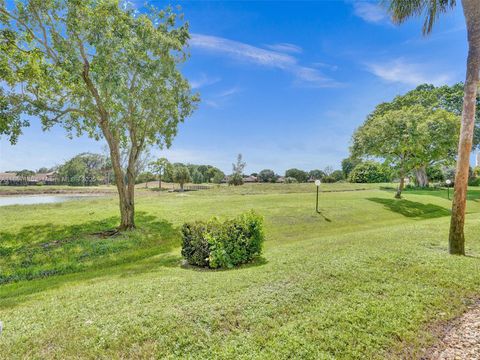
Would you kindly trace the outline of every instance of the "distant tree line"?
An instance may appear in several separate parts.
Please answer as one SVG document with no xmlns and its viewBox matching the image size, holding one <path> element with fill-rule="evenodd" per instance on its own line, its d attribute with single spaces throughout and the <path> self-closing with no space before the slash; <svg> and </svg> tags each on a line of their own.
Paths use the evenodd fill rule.
<svg viewBox="0 0 480 360">
<path fill-rule="evenodd" d="M 212 183 L 220 184 L 224 180 L 225 175 L 221 170 L 214 166 L 210 165 L 184 164 L 179 162 L 171 163 L 165 158 L 160 158 L 150 162 L 147 167 L 149 170 L 141 172 L 137 178 L 137 183 L 146 183 L 152 181 L 158 181 L 158 187 L 162 188 L 162 182 L 177 183 L 180 185 L 180 189 L 183 190 L 185 183 L 189 183 L 191 182 L 195 184 Z"/>
<path fill-rule="evenodd" d="M 110 158 L 102 154 L 86 153 L 82 153 L 75 156 L 58 167 L 56 171 L 56 179 L 59 184 L 65 184 L 73 186 L 93 186 L 101 184 L 110 184 L 114 182 L 114 176 Z"/>
</svg>

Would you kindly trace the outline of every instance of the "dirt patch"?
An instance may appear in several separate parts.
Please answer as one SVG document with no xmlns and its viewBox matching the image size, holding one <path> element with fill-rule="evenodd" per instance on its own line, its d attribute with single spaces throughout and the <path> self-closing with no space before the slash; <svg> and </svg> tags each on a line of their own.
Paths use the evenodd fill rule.
<svg viewBox="0 0 480 360">
<path fill-rule="evenodd" d="M 453 321 L 444 328 L 444 335 L 438 343 L 427 351 L 422 359 L 434 360 L 467 359 L 471 360 L 480 359 L 480 302 L 477 302 L 474 306 L 470 307 L 468 311 Z"/>
</svg>

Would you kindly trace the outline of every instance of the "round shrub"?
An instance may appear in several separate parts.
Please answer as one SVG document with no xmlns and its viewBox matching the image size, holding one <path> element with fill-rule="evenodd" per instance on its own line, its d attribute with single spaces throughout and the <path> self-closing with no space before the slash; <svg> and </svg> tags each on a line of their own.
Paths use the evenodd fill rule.
<svg viewBox="0 0 480 360">
<path fill-rule="evenodd" d="M 209 248 L 205 235 L 207 232 L 207 224 L 203 222 L 197 222 L 193 223 L 185 223 L 181 229 L 183 241 L 181 254 L 185 257 L 190 264 L 203 267 L 208 266 Z"/>
<path fill-rule="evenodd" d="M 207 222 L 185 223 L 182 228 L 182 254 L 189 264 L 199 266 L 213 268 L 231 268 L 251 261 L 260 255 L 262 250 L 262 245 L 264 241 L 263 222 L 263 218 L 252 211 L 240 215 L 233 219 L 222 222 L 217 218 L 213 218 Z"/>
<path fill-rule="evenodd" d="M 391 174 L 389 169 L 379 163 L 372 161 L 366 161 L 355 166 L 355 167 L 351 172 L 349 176 L 349 181 L 353 183 L 376 183 L 389 182 L 391 179 Z"/>
</svg>

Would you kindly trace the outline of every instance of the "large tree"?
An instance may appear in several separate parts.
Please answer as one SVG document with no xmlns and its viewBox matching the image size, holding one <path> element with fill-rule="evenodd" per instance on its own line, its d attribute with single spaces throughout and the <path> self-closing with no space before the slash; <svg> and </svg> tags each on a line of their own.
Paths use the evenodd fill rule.
<svg viewBox="0 0 480 360">
<path fill-rule="evenodd" d="M 62 183 L 64 182 L 70 185 L 82 185 L 89 186 L 98 184 L 98 181 L 104 176 L 104 170 L 107 165 L 107 158 L 101 154 L 87 153 L 82 153 L 77 155 L 58 167 L 58 177 Z"/>
<path fill-rule="evenodd" d="M 480 2 L 476 0 L 462 0 L 463 10 L 466 22 L 468 47 L 468 53 L 461 126 L 461 130 L 459 139 L 454 198 L 453 198 L 451 222 L 449 237 L 449 250 L 451 254 L 465 255 L 465 245 L 464 230 L 470 154 L 472 149 L 478 87 L 480 74 Z M 456 5 L 456 0 L 433 0 L 429 1 L 421 0 L 387 0 L 394 21 L 401 23 L 413 16 L 424 16 L 423 34 L 427 34 L 431 32 L 436 19 L 441 13 L 445 13 Z"/>
<path fill-rule="evenodd" d="M 404 94 L 396 96 L 392 101 L 379 104 L 369 116 L 371 117 L 380 115 L 391 110 L 398 110 L 408 106 L 420 105 L 430 110 L 443 109 L 460 116 L 462 111 L 463 95 L 463 83 L 458 83 L 452 86 L 447 85 L 436 87 L 430 84 L 423 84 Z M 415 173 L 417 185 L 422 186 L 428 186 L 428 181 L 427 170 L 426 166 L 431 164 L 423 164 L 415 169 Z M 477 112 L 475 124 L 475 130 L 473 147 L 480 145 L 480 119 L 479 108 L 477 108 Z M 477 96 L 477 103 L 480 101 Z"/>
<path fill-rule="evenodd" d="M 274 183 L 277 179 L 278 176 L 277 176 L 273 170 L 269 169 L 262 169 L 258 174 L 258 180 L 261 182 L 269 182 Z"/>
<path fill-rule="evenodd" d="M 119 230 L 134 229 L 134 190 L 137 162 L 144 150 L 151 145 L 169 146 L 177 131 L 178 124 L 192 113 L 197 97 L 192 95 L 188 82 L 178 70 L 178 64 L 186 59 L 185 49 L 189 36 L 187 23 L 177 24 L 178 15 L 169 8 L 161 11 L 151 8 L 143 15 L 119 0 L 23 0 L 10 7 L 0 0 L 0 76 L 9 87 L 1 99 L 0 103 L 7 103 L 9 118 L 15 120 L 10 127 L 1 125 L 0 130 L 15 137 L 18 133 L 19 123 L 18 114 L 38 116 L 46 130 L 57 123 L 63 125 L 69 136 L 84 133 L 95 139 L 104 138 L 108 145 L 118 191 L 121 219 Z M 127 152 L 127 165 L 122 169 L 122 150 Z"/>
<path fill-rule="evenodd" d="M 174 182 L 179 183 L 180 187 L 180 191 L 184 192 L 184 184 L 187 183 L 191 181 L 191 176 L 188 167 L 184 165 L 175 165 L 172 172 L 173 174 L 173 178 Z"/>
<path fill-rule="evenodd" d="M 309 174 L 305 171 L 295 168 L 290 168 L 292 169 L 287 169 L 285 172 L 285 177 L 288 178 L 292 178 L 296 179 L 297 182 L 302 183 L 307 182 L 308 178 L 309 178 Z"/>
<path fill-rule="evenodd" d="M 431 110 L 419 105 L 404 107 L 398 110 L 390 110 L 369 116 L 363 125 L 353 134 L 352 154 L 356 157 L 371 157 L 384 159 L 385 163 L 394 167 L 400 179 L 399 187 L 395 196 L 400 199 L 404 186 L 404 177 L 412 170 L 450 158 L 454 152 L 458 137 L 459 124 L 457 116 L 443 109 Z"/>
<path fill-rule="evenodd" d="M 152 172 L 158 176 L 159 185 L 159 189 L 161 189 L 162 183 L 162 176 L 167 172 L 169 167 L 171 166 L 170 162 L 166 158 L 162 157 L 150 163 L 150 168 Z"/>
</svg>

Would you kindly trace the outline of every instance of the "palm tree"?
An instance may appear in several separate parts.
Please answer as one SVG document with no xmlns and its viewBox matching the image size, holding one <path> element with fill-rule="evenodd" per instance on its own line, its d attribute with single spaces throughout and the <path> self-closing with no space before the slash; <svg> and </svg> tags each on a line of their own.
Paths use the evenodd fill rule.
<svg viewBox="0 0 480 360">
<path fill-rule="evenodd" d="M 465 247 L 464 228 L 469 167 L 474 128 L 476 100 L 479 82 L 480 58 L 480 0 L 461 0 L 466 23 L 468 44 L 468 53 L 463 105 L 455 181 L 455 190 L 453 202 L 449 238 L 449 254 L 465 255 Z M 424 16 L 423 35 L 430 33 L 436 20 L 440 15 L 455 7 L 457 0 L 385 0 L 394 22 L 401 23 L 413 16 Z"/>
</svg>

